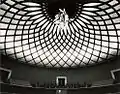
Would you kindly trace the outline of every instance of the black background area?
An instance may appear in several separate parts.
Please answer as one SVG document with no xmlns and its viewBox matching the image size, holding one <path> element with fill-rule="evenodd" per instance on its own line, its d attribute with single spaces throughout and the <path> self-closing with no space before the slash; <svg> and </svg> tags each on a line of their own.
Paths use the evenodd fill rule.
<svg viewBox="0 0 120 94">
<path fill-rule="evenodd" d="M 48 2 L 48 13 L 53 19 L 55 15 L 59 12 L 59 8 L 62 9 L 64 9 L 64 7 L 66 11 L 70 18 L 73 18 L 76 12 L 76 2 L 75 1 L 73 2 L 74 1 L 69 1 L 69 3 L 66 1 L 61 0 L 61 1 L 54 2 L 50 3 L 52 2 Z"/>
</svg>

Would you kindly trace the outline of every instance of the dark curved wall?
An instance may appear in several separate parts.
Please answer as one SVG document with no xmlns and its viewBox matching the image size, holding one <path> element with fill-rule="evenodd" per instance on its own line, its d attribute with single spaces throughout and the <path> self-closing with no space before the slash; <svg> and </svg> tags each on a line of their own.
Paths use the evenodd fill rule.
<svg viewBox="0 0 120 94">
<path fill-rule="evenodd" d="M 42 68 L 36 67 L 29 65 L 20 63 L 14 60 L 10 59 L 5 56 L 1 56 L 1 62 L 2 66 L 6 67 L 12 70 L 12 78 L 17 79 L 27 80 L 33 83 L 37 83 L 35 82 L 39 81 L 41 85 L 42 84 L 45 82 L 49 82 L 54 81 L 56 80 L 56 76 L 61 76 L 59 75 L 66 76 L 67 76 L 68 80 L 69 83 L 73 83 L 77 82 L 84 83 L 84 81 L 91 82 L 97 81 L 110 79 L 112 78 L 111 75 L 110 71 L 114 69 L 120 68 L 120 57 L 116 58 L 115 59 L 108 62 L 106 62 L 103 64 L 96 65 L 89 67 L 80 68 L 74 69 L 70 68 L 72 69 L 57 69 L 53 68 L 55 69 Z"/>
</svg>

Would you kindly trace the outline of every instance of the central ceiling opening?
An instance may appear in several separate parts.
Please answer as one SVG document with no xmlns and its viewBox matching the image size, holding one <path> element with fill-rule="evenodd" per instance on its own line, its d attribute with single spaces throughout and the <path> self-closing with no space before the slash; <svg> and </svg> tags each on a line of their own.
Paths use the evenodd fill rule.
<svg viewBox="0 0 120 94">
<path fill-rule="evenodd" d="M 50 18 L 51 16 L 54 20 L 56 14 L 60 13 L 59 12 L 59 9 L 62 9 L 63 11 L 64 7 L 67 13 L 70 18 L 73 18 L 77 10 L 76 7 L 76 2 L 74 1 L 69 1 L 69 2 L 61 0 L 61 1 L 54 2 L 50 3 L 52 2 L 48 2 L 48 11 L 47 9 L 49 16 L 50 14 Z"/>
</svg>

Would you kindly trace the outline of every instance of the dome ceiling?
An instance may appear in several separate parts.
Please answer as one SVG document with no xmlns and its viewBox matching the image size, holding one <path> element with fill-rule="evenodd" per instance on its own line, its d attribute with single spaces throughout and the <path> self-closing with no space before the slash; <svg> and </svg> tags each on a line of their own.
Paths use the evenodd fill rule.
<svg viewBox="0 0 120 94">
<path fill-rule="evenodd" d="M 116 56 L 116 55 L 120 55 L 120 2 L 116 0 L 103 0 L 88 2 L 81 3 L 77 1 L 73 3 L 66 4 L 68 3 L 57 3 L 53 0 L 54 3 L 44 2 L 33 2 L 33 0 L 7 0 L 2 2 L 1 6 L 0 15 L 0 48 L 3 54 L 4 54 L 18 60 L 19 61 L 39 66 L 54 67 L 65 67 L 84 66 L 89 65 L 96 64 L 109 59 Z M 53 7 L 53 5 L 57 5 Z"/>
</svg>

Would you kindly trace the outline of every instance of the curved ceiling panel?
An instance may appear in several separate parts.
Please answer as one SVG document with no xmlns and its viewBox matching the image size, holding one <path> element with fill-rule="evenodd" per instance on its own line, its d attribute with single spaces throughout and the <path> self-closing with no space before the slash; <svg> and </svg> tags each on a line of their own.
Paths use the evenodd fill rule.
<svg viewBox="0 0 120 94">
<path fill-rule="evenodd" d="M 76 3 L 76 10 L 77 10 L 75 14 L 71 19 L 67 13 L 66 9 L 59 9 L 59 12 L 53 17 L 55 18 L 50 17 L 50 16 L 47 11 L 48 10 L 47 3 L 40 3 L 38 4 L 33 2 L 29 2 L 22 0 L 7 0 L 1 4 L 0 17 L 1 22 L 0 23 L 0 48 L 4 54 L 14 58 L 22 62 L 26 62 L 30 64 L 34 64 L 39 66 L 58 67 L 67 67 L 82 66 L 94 64 L 98 63 L 120 54 L 120 2 L 116 0 L 99 0 L 99 2 L 86 3 L 84 4 Z"/>
</svg>

